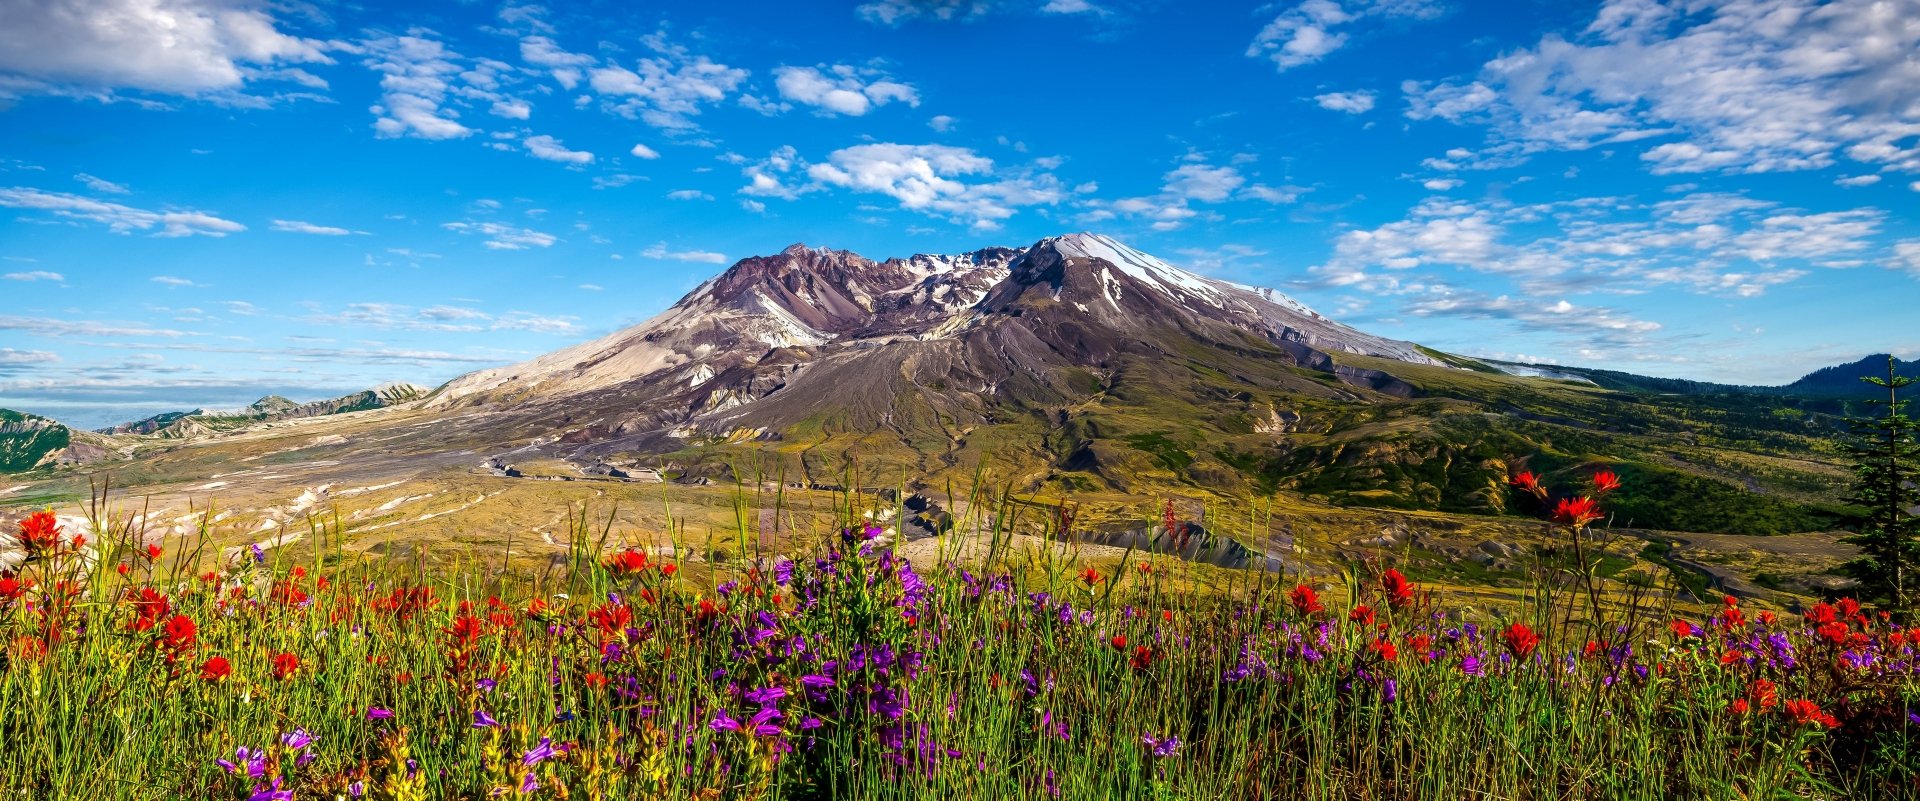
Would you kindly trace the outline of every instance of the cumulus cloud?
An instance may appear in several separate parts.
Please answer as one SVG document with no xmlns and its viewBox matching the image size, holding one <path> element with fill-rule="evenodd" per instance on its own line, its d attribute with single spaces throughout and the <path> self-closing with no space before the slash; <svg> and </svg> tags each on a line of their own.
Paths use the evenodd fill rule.
<svg viewBox="0 0 1920 801">
<path fill-rule="evenodd" d="M 484 248 L 495 250 L 523 250 L 534 247 L 543 248 L 549 247 L 559 240 L 556 236 L 540 231 L 493 222 L 460 221 L 442 224 L 444 228 L 458 233 L 485 237 Z"/>
<path fill-rule="evenodd" d="M 578 165 L 590 163 L 595 159 L 591 152 L 571 150 L 567 149 L 561 141 L 550 135 L 528 136 L 523 142 L 530 155 L 540 159 Z"/>
<path fill-rule="evenodd" d="M 862 19 L 879 25 L 896 26 L 913 19 L 928 19 L 942 21 L 972 19 L 992 11 L 998 3 L 994 0 L 872 0 L 856 7 L 856 14 Z"/>
<path fill-rule="evenodd" d="M 444 106 L 463 69 L 458 55 L 436 40 L 414 35 L 384 37 L 370 41 L 365 46 L 370 55 L 369 66 L 383 74 L 381 102 L 370 109 L 376 115 L 375 130 L 382 137 L 410 136 L 436 140 L 464 138 L 475 131 L 457 121 L 458 111 Z"/>
<path fill-rule="evenodd" d="M 1338 29 L 1367 18 L 1431 19 L 1438 16 L 1442 9 L 1435 3 L 1423 0 L 1349 0 L 1345 4 L 1331 0 L 1306 0 L 1279 14 L 1258 33 L 1246 52 L 1247 56 L 1269 59 L 1280 72 L 1315 62 L 1342 47 L 1349 41 L 1350 35 Z"/>
<path fill-rule="evenodd" d="M 657 55 L 636 60 L 632 70 L 615 62 L 588 71 L 588 84 L 605 98 L 603 106 L 608 111 L 671 132 L 691 132 L 699 128 L 692 118 L 700 113 L 703 106 L 721 102 L 747 79 L 749 71 L 717 62 L 705 55 L 694 55 L 684 46 L 670 42 L 663 31 L 644 37 L 643 43 Z"/>
<path fill-rule="evenodd" d="M 1368 91 L 1355 91 L 1353 92 L 1335 92 L 1318 95 L 1313 98 L 1320 108 L 1352 114 L 1362 114 L 1374 108 L 1376 100 L 1375 93 Z"/>
<path fill-rule="evenodd" d="M 1844 268 L 1875 252 L 1885 213 L 1871 208 L 1812 214 L 1737 194 L 1698 193 L 1650 204 L 1626 198 L 1599 197 L 1538 204 L 1520 204 L 1494 199 L 1474 203 L 1436 197 L 1419 204 L 1406 219 L 1344 233 L 1336 241 L 1332 258 L 1311 270 L 1321 285 L 1346 286 L 1391 293 L 1431 283 L 1414 268 L 1459 267 L 1516 281 L 1526 293 L 1565 292 L 1569 287 L 1636 293 L 1666 286 L 1708 295 L 1753 296 L 1805 276 L 1810 268 Z"/>
<path fill-rule="evenodd" d="M 643 250 L 640 255 L 649 259 L 678 261 L 709 264 L 724 264 L 727 260 L 725 255 L 719 252 L 695 250 L 671 251 L 665 242 L 660 242 Z"/>
<path fill-rule="evenodd" d="M 591 56 L 566 51 L 546 36 L 529 36 L 522 39 L 520 47 L 522 60 L 529 64 L 548 69 L 550 75 L 566 89 L 570 90 L 578 86 L 582 79 L 584 69 L 596 63 L 596 59 Z"/>
<path fill-rule="evenodd" d="M 643 143 L 639 143 L 634 145 L 630 150 L 630 154 L 641 159 L 652 160 L 660 158 L 660 154 L 652 148 Z"/>
<path fill-rule="evenodd" d="M 37 271 L 17 272 L 7 273 L 0 276 L 0 280 L 5 280 L 27 282 L 46 281 L 61 282 L 66 279 L 62 274 L 50 271 L 36 270 Z"/>
<path fill-rule="evenodd" d="M 100 93 L 124 88 L 185 96 L 237 91 L 252 79 L 318 79 L 300 70 L 272 69 L 275 65 L 330 62 L 327 43 L 286 33 L 273 14 L 277 7 L 244 0 L 65 0 L 58 2 L 23 1 L 0 4 L 0 76 L 12 76 L 15 80 L 0 82 L 0 95 L 11 90 Z"/>
<path fill-rule="evenodd" d="M 1548 34 L 1535 45 L 1488 61 L 1474 77 L 1436 84 L 1406 84 L 1409 117 L 1486 125 L 1493 140 L 1529 150 L 1574 150 L 1651 140 L 1638 153 L 1652 173 L 1775 172 L 1826 168 L 1845 159 L 1882 170 L 1920 171 L 1920 61 L 1911 57 L 1920 47 L 1920 0 L 1759 0 L 1706 4 L 1653 0 L 1608 0 L 1578 37 Z"/>
<path fill-rule="evenodd" d="M 1194 209 L 1193 204 L 1215 204 L 1235 200 L 1250 200 L 1276 204 L 1291 204 L 1309 189 L 1296 186 L 1271 186 L 1261 183 L 1253 183 L 1236 167 L 1229 165 L 1213 165 L 1200 161 L 1190 161 L 1162 175 L 1162 189 L 1158 195 L 1087 201 L 1088 211 L 1079 216 L 1082 223 L 1094 223 L 1121 216 L 1146 220 L 1154 230 L 1174 230 L 1203 215 L 1218 218 L 1217 214 Z"/>
<path fill-rule="evenodd" d="M 702 191 L 690 189 L 671 191 L 665 197 L 674 200 L 689 200 L 710 201 L 714 199 L 712 195 Z"/>
<path fill-rule="evenodd" d="M 51 192 L 25 187 L 0 188 L 0 206 L 42 211 L 67 220 L 86 220 L 105 224 L 117 234 L 151 230 L 156 237 L 182 237 L 196 235 L 219 237 L 246 230 L 244 225 L 206 212 L 191 210 L 152 211 L 61 192 Z"/>
<path fill-rule="evenodd" d="M 830 154 L 826 163 L 809 165 L 805 174 L 820 184 L 885 195 L 894 198 L 904 208 L 968 223 L 983 231 L 998 228 L 1001 221 L 1013 216 L 1019 207 L 1056 204 L 1067 195 L 1057 179 L 1048 174 L 999 174 L 992 160 L 966 148 L 935 144 L 916 145 L 878 142 L 841 149 Z"/>
<path fill-rule="evenodd" d="M 329 236 L 344 236 L 356 233 L 351 230 L 338 227 L 318 225 L 310 222 L 274 219 L 271 226 L 272 230 L 277 231 Z"/>
<path fill-rule="evenodd" d="M 816 67 L 783 66 L 775 69 L 775 86 L 782 98 L 819 109 L 821 113 L 862 116 L 872 108 L 898 101 L 914 107 L 919 106 L 919 97 L 915 87 L 888 79 L 884 73 L 844 65 L 822 66 Z"/>
</svg>

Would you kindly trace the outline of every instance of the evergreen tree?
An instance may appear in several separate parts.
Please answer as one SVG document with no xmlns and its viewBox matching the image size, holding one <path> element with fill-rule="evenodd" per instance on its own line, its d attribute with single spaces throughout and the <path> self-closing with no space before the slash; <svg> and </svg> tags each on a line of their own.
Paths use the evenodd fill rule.
<svg viewBox="0 0 1920 801">
<path fill-rule="evenodd" d="M 1898 397 L 1900 389 L 1920 381 L 1913 377 L 1896 375 L 1894 360 L 1889 356 L 1886 378 L 1872 376 L 1861 379 L 1885 389 L 1887 399 L 1870 401 L 1881 408 L 1881 415 L 1851 423 L 1857 440 L 1847 447 L 1855 462 L 1852 492 L 1844 500 L 1865 511 L 1858 521 L 1858 532 L 1843 541 L 1860 546 L 1863 555 L 1845 566 L 1848 573 L 1861 582 L 1866 596 L 1892 609 L 1912 611 L 1920 599 L 1920 519 L 1913 511 L 1920 501 L 1920 443 L 1915 436 L 1920 424 L 1903 412 L 1907 402 Z"/>
</svg>

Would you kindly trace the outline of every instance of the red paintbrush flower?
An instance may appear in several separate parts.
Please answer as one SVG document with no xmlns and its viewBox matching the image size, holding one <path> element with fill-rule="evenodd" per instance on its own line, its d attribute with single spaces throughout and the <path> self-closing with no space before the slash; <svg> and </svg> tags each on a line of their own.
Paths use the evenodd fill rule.
<svg viewBox="0 0 1920 801">
<path fill-rule="evenodd" d="M 645 553 L 638 550 L 629 548 L 616 553 L 610 556 L 607 561 L 607 565 L 610 571 L 617 574 L 632 574 L 644 571 L 648 565 L 648 557 Z"/>
<path fill-rule="evenodd" d="M 56 517 L 49 511 L 40 511 L 30 515 L 19 523 L 20 539 L 29 552 L 51 552 L 59 546 L 61 532 Z"/>
<path fill-rule="evenodd" d="M 178 652 L 191 649 L 197 640 L 197 626 L 191 618 L 185 615 L 175 615 L 168 620 L 162 628 L 161 643 L 167 649 Z"/>
<path fill-rule="evenodd" d="M 485 633 L 484 626 L 478 618 L 470 614 L 464 614 L 456 617 L 453 625 L 446 630 L 455 647 L 468 647 L 477 642 Z"/>
<path fill-rule="evenodd" d="M 1510 482 L 1514 487 L 1533 495 L 1542 501 L 1546 498 L 1547 492 L 1535 474 L 1529 471 L 1519 473 L 1511 478 Z"/>
<path fill-rule="evenodd" d="M 164 550 L 157 544 L 151 544 L 146 547 L 146 555 L 150 561 L 157 561 L 161 556 Z"/>
<path fill-rule="evenodd" d="M 1101 576 L 1093 567 L 1089 566 L 1082 571 L 1079 576 L 1079 580 L 1089 588 L 1096 584 L 1101 580 Z"/>
<path fill-rule="evenodd" d="M 1750 685 L 1748 691 L 1748 698 L 1763 709 L 1771 708 L 1777 705 L 1777 686 L 1769 680 L 1762 678 L 1753 681 Z"/>
<path fill-rule="evenodd" d="M 1309 586 L 1302 584 L 1296 586 L 1288 595 L 1289 602 L 1297 612 L 1303 616 L 1309 616 L 1324 611 L 1324 607 L 1318 598 L 1317 593 Z"/>
<path fill-rule="evenodd" d="M 1611 471 L 1598 471 L 1592 477 L 1593 486 L 1597 494 L 1605 494 L 1619 489 L 1622 485 L 1618 475 Z"/>
<path fill-rule="evenodd" d="M 1385 639 L 1377 639 L 1370 642 L 1368 646 L 1369 651 L 1375 654 L 1384 662 L 1393 662 L 1397 660 L 1398 650 L 1394 643 Z"/>
<path fill-rule="evenodd" d="M 1155 654 L 1151 647 L 1142 645 L 1135 648 L 1129 659 L 1129 667 L 1135 670 L 1145 670 L 1150 666 Z"/>
<path fill-rule="evenodd" d="M 211 657 L 202 664 L 200 671 L 200 677 L 203 681 L 214 682 L 226 679 L 231 673 L 231 666 L 228 659 L 218 655 Z"/>
<path fill-rule="evenodd" d="M 1350 610 L 1348 617 L 1350 621 L 1358 622 L 1365 626 L 1372 626 L 1375 621 L 1375 613 L 1371 608 L 1365 605 L 1357 605 Z"/>
<path fill-rule="evenodd" d="M 1832 605 L 1825 602 L 1815 604 L 1803 615 L 1808 622 L 1818 625 L 1834 622 L 1838 617 L 1837 609 Z"/>
<path fill-rule="evenodd" d="M 1388 569 L 1382 576 L 1381 582 L 1390 606 L 1397 609 L 1405 606 L 1413 602 L 1415 594 L 1415 586 L 1396 569 Z"/>
<path fill-rule="evenodd" d="M 271 661 L 273 676 L 279 680 L 286 680 L 297 674 L 301 666 L 301 662 L 298 656 L 292 653 L 282 652 L 273 656 Z"/>
<path fill-rule="evenodd" d="M 1840 724 L 1837 718 L 1827 713 L 1823 712 L 1815 702 L 1803 699 L 1787 701 L 1784 706 L 1784 713 L 1797 724 L 1808 725 L 1820 725 L 1830 728 L 1837 728 Z"/>
<path fill-rule="evenodd" d="M 1569 498 L 1560 500 L 1553 511 L 1553 520 L 1577 529 L 1584 527 L 1602 516 L 1598 503 L 1590 498 L 1582 496 L 1578 498 Z"/>
<path fill-rule="evenodd" d="M 1125 650 L 1128 640 L 1124 634 L 1116 634 L 1109 640 L 1112 647 L 1118 650 Z"/>
<path fill-rule="evenodd" d="M 143 587 L 128 601 L 135 614 L 135 618 L 129 625 L 133 631 L 148 631 L 155 627 L 163 616 L 167 615 L 171 610 L 170 602 L 167 596 L 154 590 L 150 587 Z"/>
<path fill-rule="evenodd" d="M 1516 622 L 1501 632 L 1502 640 L 1508 650 L 1516 659 L 1525 660 L 1531 656 L 1540 641 L 1540 637 L 1529 627 L 1524 624 Z"/>
<path fill-rule="evenodd" d="M 17 600 L 24 594 L 26 587 L 22 582 L 10 575 L 0 576 L 0 602 L 11 602 Z"/>
</svg>

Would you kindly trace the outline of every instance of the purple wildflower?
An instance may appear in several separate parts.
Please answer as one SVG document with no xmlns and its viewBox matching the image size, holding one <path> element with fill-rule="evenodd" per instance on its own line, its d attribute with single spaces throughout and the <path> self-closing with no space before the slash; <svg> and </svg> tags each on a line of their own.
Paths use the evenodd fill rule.
<svg viewBox="0 0 1920 801">
<path fill-rule="evenodd" d="M 483 709 L 476 709 L 473 713 L 473 720 L 471 727 L 476 729 L 483 728 L 490 728 L 499 725 L 499 722 Z"/>
</svg>

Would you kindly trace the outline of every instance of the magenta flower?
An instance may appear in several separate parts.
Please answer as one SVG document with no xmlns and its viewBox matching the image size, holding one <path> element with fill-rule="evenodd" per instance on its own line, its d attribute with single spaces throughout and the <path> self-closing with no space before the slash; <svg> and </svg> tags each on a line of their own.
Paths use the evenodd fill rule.
<svg viewBox="0 0 1920 801">
<path fill-rule="evenodd" d="M 390 719 L 394 717 L 394 713 L 388 709 L 376 707 L 369 707 L 365 714 L 365 718 L 370 721 Z"/>
<path fill-rule="evenodd" d="M 473 717 L 472 728 L 490 728 L 499 725 L 498 721 L 487 713 L 485 710 L 474 710 Z"/>
</svg>

